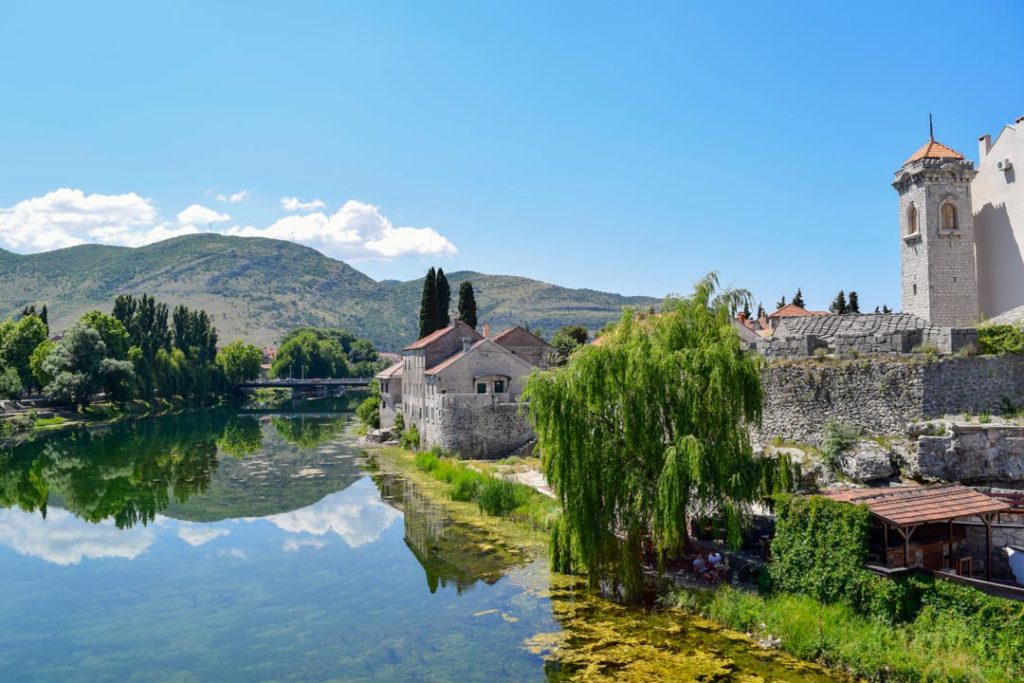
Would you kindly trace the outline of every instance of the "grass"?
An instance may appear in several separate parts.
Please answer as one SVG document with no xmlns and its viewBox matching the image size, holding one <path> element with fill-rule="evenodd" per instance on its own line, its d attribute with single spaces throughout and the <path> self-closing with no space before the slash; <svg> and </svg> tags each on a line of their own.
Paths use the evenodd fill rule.
<svg viewBox="0 0 1024 683">
<path fill-rule="evenodd" d="M 895 625 L 860 615 L 845 605 L 824 605 L 811 598 L 782 594 L 765 597 L 727 586 L 716 589 L 672 588 L 662 602 L 665 606 L 700 614 L 717 622 L 760 639 L 770 635 L 780 639 L 780 649 L 801 659 L 818 662 L 872 681 L 1019 681 L 1020 667 L 1012 663 L 1013 652 L 996 656 L 976 638 L 969 624 L 952 613 L 926 609 L 913 623 Z"/>
<path fill-rule="evenodd" d="M 66 422 L 66 418 L 58 416 L 36 419 L 32 425 L 37 429 L 44 429 L 60 425 Z"/>
</svg>

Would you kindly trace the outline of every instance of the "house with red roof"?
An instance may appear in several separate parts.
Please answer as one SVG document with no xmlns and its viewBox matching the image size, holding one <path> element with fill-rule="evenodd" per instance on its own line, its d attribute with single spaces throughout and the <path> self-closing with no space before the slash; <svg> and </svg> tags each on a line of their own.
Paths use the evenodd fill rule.
<svg viewBox="0 0 1024 683">
<path fill-rule="evenodd" d="M 486 324 L 483 335 L 459 320 L 414 342 L 402 351 L 402 360 L 377 375 L 381 390 L 381 428 L 393 428 L 396 413 L 400 412 L 407 427 L 416 426 L 423 447 L 437 446 L 457 452 L 464 457 L 497 457 L 522 446 L 533 439 L 533 432 L 518 401 L 528 375 L 536 369 L 547 367 L 554 351 L 551 346 L 524 328 L 517 326 L 490 337 Z"/>
</svg>

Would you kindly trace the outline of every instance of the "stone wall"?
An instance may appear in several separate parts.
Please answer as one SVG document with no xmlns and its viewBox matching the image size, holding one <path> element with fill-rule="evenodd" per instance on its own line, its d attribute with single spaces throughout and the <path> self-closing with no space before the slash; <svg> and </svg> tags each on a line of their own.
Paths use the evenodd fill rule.
<svg viewBox="0 0 1024 683">
<path fill-rule="evenodd" d="M 994 425 L 966 424 L 953 422 L 941 435 L 923 434 L 917 437 L 916 449 L 911 449 L 902 457 L 901 470 L 903 476 L 925 481 L 955 481 L 967 484 L 990 485 L 1007 484 L 1017 486 L 1024 485 L 1024 426 L 1004 424 Z"/>
<path fill-rule="evenodd" d="M 824 360 L 782 361 L 769 364 L 762 377 L 765 394 L 763 425 L 754 435 L 763 442 L 775 437 L 806 443 L 818 444 L 827 421 L 834 420 L 860 427 L 866 435 L 906 437 L 908 423 L 966 412 L 1000 414 L 1005 400 L 1019 406 L 1024 404 L 1024 355 L 969 357 L 942 358 L 929 362 L 922 358 L 877 357 L 848 360 Z"/>
<path fill-rule="evenodd" d="M 434 445 L 457 452 L 462 458 L 483 458 L 500 457 L 526 444 L 534 438 L 534 432 L 528 421 L 525 409 L 521 411 L 519 403 L 503 402 L 500 395 L 485 394 L 481 395 L 441 395 L 436 419 L 423 422 L 421 432 L 422 445 L 428 448 Z"/>
</svg>

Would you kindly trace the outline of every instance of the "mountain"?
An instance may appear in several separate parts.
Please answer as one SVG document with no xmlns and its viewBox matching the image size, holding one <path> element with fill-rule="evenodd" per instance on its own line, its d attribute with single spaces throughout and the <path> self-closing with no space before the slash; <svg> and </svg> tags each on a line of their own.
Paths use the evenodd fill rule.
<svg viewBox="0 0 1024 683">
<path fill-rule="evenodd" d="M 179 237 L 138 248 L 86 245 L 30 255 L 19 255 L 0 250 L 0 319 L 17 313 L 26 303 L 47 304 L 52 330 L 62 331 L 90 309 L 110 310 L 115 295 L 148 293 L 172 305 L 181 303 L 205 309 L 212 317 L 223 341 L 240 338 L 262 345 L 272 345 L 288 330 L 301 325 L 340 326 L 370 339 L 382 349 L 397 350 L 416 337 L 421 280 L 378 282 L 345 263 L 325 256 L 313 249 L 286 241 L 203 234 Z M 582 324 L 593 330 L 618 317 L 623 306 L 646 307 L 659 302 L 650 297 L 630 297 L 584 289 L 569 289 L 521 277 L 483 274 L 465 271 L 448 274 L 455 304 L 459 283 L 468 278 L 473 283 L 478 305 L 478 318 L 498 328 L 521 323 L 549 334 L 564 324 Z"/>
</svg>

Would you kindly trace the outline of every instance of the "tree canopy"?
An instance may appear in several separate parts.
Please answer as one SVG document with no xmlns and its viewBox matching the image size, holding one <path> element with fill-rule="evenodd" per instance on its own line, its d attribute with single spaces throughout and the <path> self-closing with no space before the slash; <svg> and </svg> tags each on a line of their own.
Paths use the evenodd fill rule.
<svg viewBox="0 0 1024 683">
<path fill-rule="evenodd" d="M 425 278 L 422 291 L 419 318 L 419 338 L 425 337 L 439 329 L 438 303 L 436 283 L 436 270 L 431 266 Z"/>
<path fill-rule="evenodd" d="M 686 540 L 688 522 L 696 515 L 714 515 L 727 528 L 729 541 L 736 544 L 751 503 L 764 493 L 786 484 L 787 465 L 753 456 L 748 427 L 761 419 L 760 357 L 743 351 L 730 313 L 750 297 L 745 291 L 720 291 L 714 274 L 697 283 L 691 296 L 667 299 L 660 314 L 639 314 L 626 310 L 620 322 L 594 343 L 573 354 L 566 367 L 530 376 L 524 391 L 543 457 L 544 471 L 562 503 L 564 513 L 553 536 L 552 558 L 556 570 L 585 569 L 593 586 L 606 579 L 623 586 L 629 600 L 640 596 L 642 549 L 647 540 L 662 554 L 676 552 Z"/>
<path fill-rule="evenodd" d="M 230 383 L 235 384 L 243 381 L 255 379 L 259 376 L 263 355 L 260 349 L 254 345 L 246 343 L 240 340 L 234 340 L 225 346 L 217 355 L 216 359 L 226 378 Z"/>
<path fill-rule="evenodd" d="M 442 268 L 438 268 L 435 283 L 437 295 L 438 323 L 438 329 L 446 327 L 451 323 L 450 316 L 451 288 Z"/>
<path fill-rule="evenodd" d="M 551 339 L 551 345 L 559 354 L 563 359 L 568 357 L 572 351 L 581 346 L 586 344 L 589 340 L 589 332 L 585 327 L 578 325 L 566 325 L 557 330 Z"/>
<path fill-rule="evenodd" d="M 458 312 L 458 319 L 471 327 L 476 328 L 478 323 L 477 314 L 477 306 L 473 287 L 471 282 L 467 280 L 461 283 L 459 289 Z"/>
</svg>

